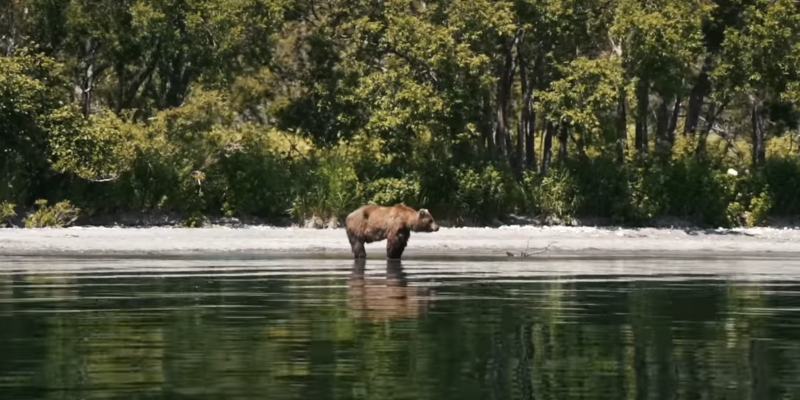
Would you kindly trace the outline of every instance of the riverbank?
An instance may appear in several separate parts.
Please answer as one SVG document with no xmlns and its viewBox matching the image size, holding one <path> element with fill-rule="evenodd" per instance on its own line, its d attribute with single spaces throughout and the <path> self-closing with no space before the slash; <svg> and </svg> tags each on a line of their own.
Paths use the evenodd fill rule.
<svg viewBox="0 0 800 400">
<path fill-rule="evenodd" d="M 563 227 L 505 226 L 498 228 L 443 228 L 437 233 L 413 233 L 404 258 L 424 256 L 475 256 L 508 257 L 508 253 L 533 257 L 550 256 L 594 256 L 615 255 L 673 257 L 698 255 L 705 257 L 795 255 L 800 253 L 800 229 L 759 228 L 706 230 L 690 229 L 649 228 L 635 229 L 595 227 Z M 348 258 L 350 249 L 343 229 L 312 229 L 251 226 L 242 228 L 216 227 L 191 229 L 169 227 L 131 228 L 76 227 L 60 229 L 0 229 L 0 255 L 52 255 L 56 256 L 79 255 L 136 256 L 222 254 L 319 255 Z M 367 245 L 368 258 L 373 259 L 384 258 L 385 241 Z"/>
</svg>

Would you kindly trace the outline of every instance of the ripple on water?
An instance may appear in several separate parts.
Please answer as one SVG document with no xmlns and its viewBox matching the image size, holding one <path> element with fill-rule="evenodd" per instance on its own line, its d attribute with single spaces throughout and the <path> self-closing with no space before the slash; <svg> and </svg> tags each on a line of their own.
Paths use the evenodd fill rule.
<svg viewBox="0 0 800 400">
<path fill-rule="evenodd" d="M 56 260 L 12 258 L 0 270 L 0 387 L 3 398 L 225 398 L 229 399 L 310 397 L 413 399 L 557 398 L 561 399 L 636 398 L 675 392 L 678 398 L 796 398 L 800 384 L 800 344 L 796 340 L 800 319 L 800 265 L 791 260 L 538 259 L 534 260 L 408 260 L 400 264 L 368 259 L 364 265 L 341 259 L 205 260 L 126 259 Z"/>
</svg>

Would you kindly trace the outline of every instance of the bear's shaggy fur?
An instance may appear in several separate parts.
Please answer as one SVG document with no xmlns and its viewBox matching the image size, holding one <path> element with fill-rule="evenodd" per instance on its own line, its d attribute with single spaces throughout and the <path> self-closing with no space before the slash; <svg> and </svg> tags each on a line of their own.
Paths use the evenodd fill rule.
<svg viewBox="0 0 800 400">
<path fill-rule="evenodd" d="M 387 259 L 400 259 L 410 237 L 410 232 L 435 232 L 440 229 L 427 209 L 421 209 L 417 211 L 410 207 L 400 204 L 401 205 L 389 206 L 366 205 L 357 209 L 348 215 L 346 219 L 346 231 L 355 259 L 366 258 L 365 243 L 371 243 L 387 239 Z"/>
</svg>

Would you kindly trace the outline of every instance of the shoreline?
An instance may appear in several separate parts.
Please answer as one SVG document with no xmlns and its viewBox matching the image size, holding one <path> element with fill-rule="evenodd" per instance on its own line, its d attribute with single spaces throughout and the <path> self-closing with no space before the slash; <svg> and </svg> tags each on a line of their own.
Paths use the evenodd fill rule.
<svg viewBox="0 0 800 400">
<path fill-rule="evenodd" d="M 627 229 L 655 229 L 716 230 L 716 228 L 697 223 L 687 218 L 665 215 L 652 218 L 641 224 L 620 224 L 607 217 L 573 216 L 569 222 L 553 217 L 511 214 L 504 217 L 482 222 L 467 217 L 445 218 L 436 218 L 437 223 L 444 228 L 514 228 L 518 227 L 551 228 L 563 227 L 576 228 Z M 94 215 L 81 214 L 69 227 L 82 228 L 115 228 L 134 229 L 167 228 L 184 228 L 186 218 L 175 212 L 123 212 L 111 214 L 102 213 Z M 196 222 L 201 224 L 192 228 L 260 228 L 264 227 L 277 228 L 332 229 L 342 228 L 344 223 L 340 218 L 325 219 L 314 217 L 305 219 L 301 222 L 287 216 L 268 218 L 249 216 L 228 217 L 220 216 L 202 215 Z M 770 216 L 758 227 L 776 229 L 800 229 L 800 215 L 795 216 Z M 31 213 L 20 213 L 8 220 L 9 228 L 25 229 L 23 219 Z M 0 230 L 5 227 L 0 222 Z M 733 230 L 746 227 L 728 229 Z"/>
<path fill-rule="evenodd" d="M 793 257 L 800 254 L 800 229 L 774 228 L 702 229 L 541 226 L 503 226 L 496 228 L 442 228 L 437 233 L 413 233 L 402 259 L 460 258 L 464 257 L 518 260 L 542 258 L 606 257 L 623 258 L 657 257 L 662 258 L 757 257 Z M 343 228 L 313 229 L 296 227 L 290 228 L 260 225 L 240 227 L 216 226 L 199 228 L 159 227 L 90 227 L 82 226 L 66 228 L 0 228 L 0 256 L 83 257 L 220 257 L 323 258 L 350 259 L 350 248 Z M 385 241 L 366 245 L 369 260 L 385 259 Z"/>
</svg>

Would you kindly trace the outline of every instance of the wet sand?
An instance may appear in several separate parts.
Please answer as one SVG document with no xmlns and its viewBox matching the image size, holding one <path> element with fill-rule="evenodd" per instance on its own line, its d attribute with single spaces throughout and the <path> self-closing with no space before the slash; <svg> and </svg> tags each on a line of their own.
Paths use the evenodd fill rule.
<svg viewBox="0 0 800 400">
<path fill-rule="evenodd" d="M 730 230 L 695 230 L 650 228 L 634 229 L 578 227 L 502 227 L 498 228 L 443 228 L 437 233 L 413 233 L 403 259 L 435 256 L 440 257 L 465 257 L 470 256 L 507 257 L 507 253 L 527 252 L 533 257 L 574 256 L 608 256 L 731 257 L 792 257 L 800 252 L 800 229 L 754 228 Z M 343 229 L 314 229 L 259 227 L 234 228 L 220 227 L 195 229 L 181 228 L 123 228 L 76 227 L 63 229 L 0 229 L 0 255 L 37 256 L 118 256 L 223 255 L 248 254 L 257 255 L 350 258 L 349 244 Z M 385 259 L 385 241 L 367 245 L 368 259 Z"/>
<path fill-rule="evenodd" d="M 356 268 L 361 268 L 366 279 L 387 279 L 399 265 L 402 277 L 409 286 L 457 286 L 478 283 L 606 282 L 657 281 L 669 282 L 673 285 L 694 282 L 730 281 L 742 285 L 747 282 L 795 286 L 800 282 L 800 261 L 795 258 L 773 257 L 755 258 L 747 257 L 723 258 L 707 257 L 640 257 L 632 258 L 604 257 L 570 257 L 548 256 L 535 259 L 505 258 L 484 259 L 468 256 L 440 259 L 433 257 L 412 257 L 401 262 L 372 259 L 361 262 L 345 258 L 328 259 L 252 257 L 254 258 L 224 257 L 209 259 L 201 257 L 170 257 L 129 258 L 113 256 L 93 257 L 60 257 L 52 255 L 46 257 L 28 256 L 1 256 L 0 280 L 15 275 L 34 275 L 78 278 L 90 281 L 97 280 L 99 286 L 109 279 L 139 279 L 148 277 L 169 278 L 197 278 L 237 280 L 293 280 L 299 287 L 317 279 L 339 279 L 353 275 Z"/>
</svg>

